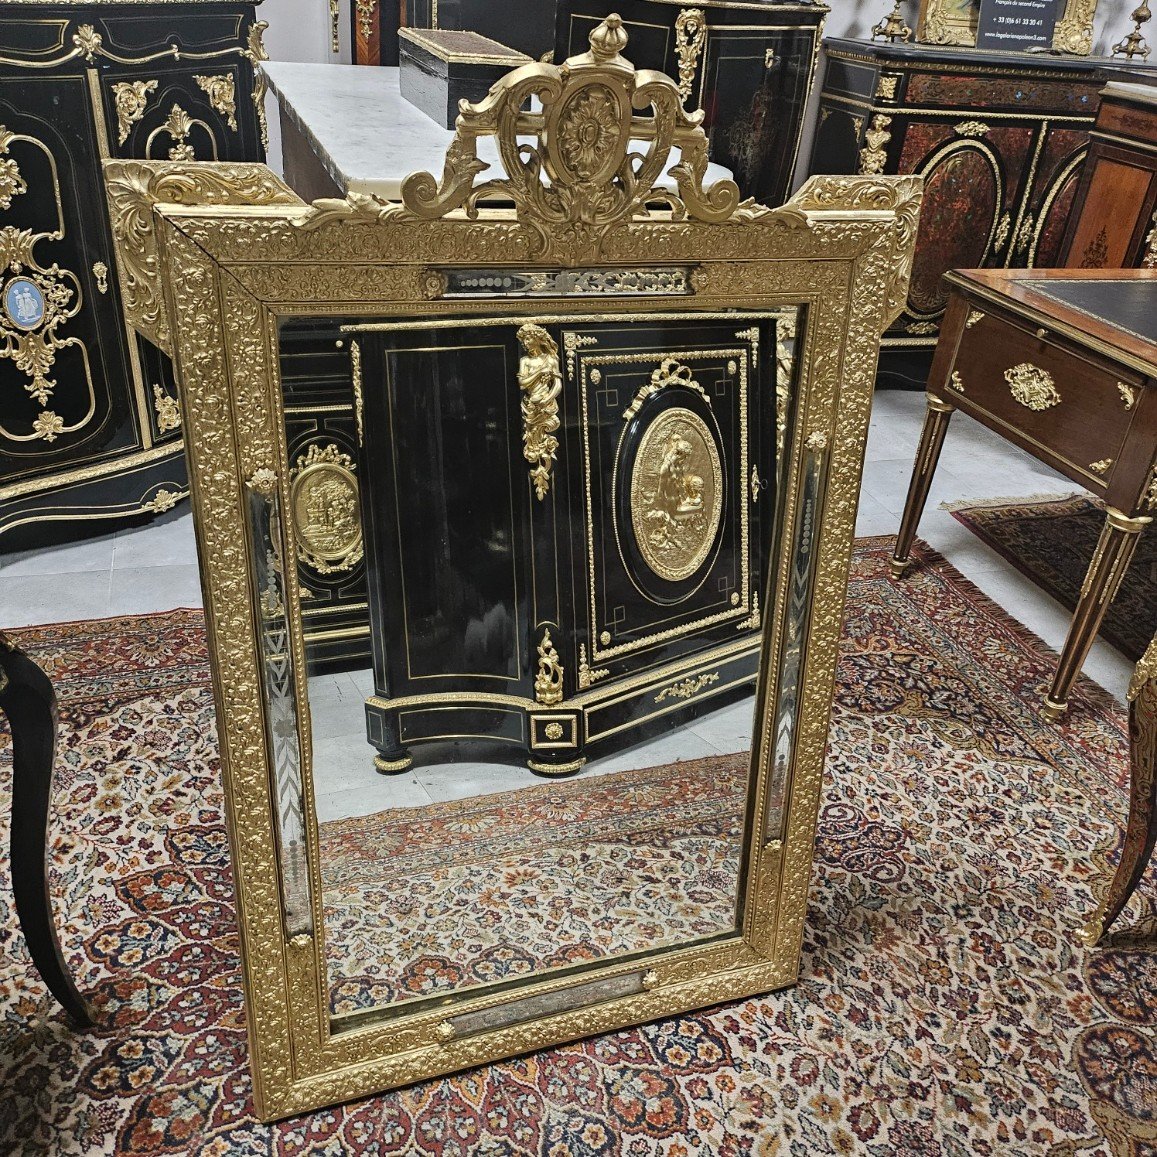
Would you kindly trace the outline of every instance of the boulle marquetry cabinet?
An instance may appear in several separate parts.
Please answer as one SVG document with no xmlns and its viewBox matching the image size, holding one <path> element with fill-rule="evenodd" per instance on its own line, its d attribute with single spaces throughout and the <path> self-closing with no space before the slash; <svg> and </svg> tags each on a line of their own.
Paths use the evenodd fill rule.
<svg viewBox="0 0 1157 1157">
<path fill-rule="evenodd" d="M 823 22 L 830 8 L 820 3 L 772 2 L 768 0 L 705 0 L 700 4 L 673 3 L 668 0 L 559 0 L 555 56 L 560 61 L 581 50 L 591 32 L 611 11 L 621 14 L 640 68 L 657 69 L 677 79 L 687 109 L 703 109 L 711 159 L 731 170 L 742 193 L 769 205 L 781 204 L 790 192 L 806 107 L 811 90 Z"/>
<path fill-rule="evenodd" d="M 180 408 L 169 358 L 126 326 L 101 173 L 102 157 L 230 161 L 263 158 L 263 82 L 254 67 L 264 55 L 253 3 L 181 0 L 138 3 L 0 3 L 0 243 L 4 265 L 0 287 L 0 552 L 30 543 L 33 526 L 38 539 L 88 530 L 101 521 L 161 512 L 187 494 Z"/>
<path fill-rule="evenodd" d="M 1115 66 L 1097 58 L 1031 56 L 914 44 L 877 44 L 831 38 L 823 43 L 826 68 L 809 171 L 813 173 L 917 173 L 925 178 L 925 194 L 907 306 L 883 339 L 879 369 L 924 383 L 948 297 L 941 278 L 948 269 L 997 267 L 1026 268 L 1057 266 L 1104 80 Z"/>
<path fill-rule="evenodd" d="M 1076 268 L 1121 268 L 1157 265 L 1157 85 L 1111 82 L 1104 89 L 1097 120 L 1090 137 L 1089 151 L 1064 239 L 1061 265 Z"/>
<path fill-rule="evenodd" d="M 777 353 L 792 335 L 795 315 L 704 319 L 642 313 L 632 319 L 580 322 L 529 317 L 421 327 L 393 324 L 357 333 L 355 358 L 364 381 L 365 461 L 380 465 L 361 489 L 370 600 L 375 694 L 367 703 L 368 730 L 384 772 L 409 767 L 411 743 L 470 737 L 503 741 L 521 751 L 531 769 L 548 775 L 575 771 L 587 752 L 633 742 L 643 729 L 747 686 L 756 672 L 763 586 L 776 499 L 777 424 L 783 421 Z M 527 291 L 515 276 L 507 292 Z"/>
</svg>

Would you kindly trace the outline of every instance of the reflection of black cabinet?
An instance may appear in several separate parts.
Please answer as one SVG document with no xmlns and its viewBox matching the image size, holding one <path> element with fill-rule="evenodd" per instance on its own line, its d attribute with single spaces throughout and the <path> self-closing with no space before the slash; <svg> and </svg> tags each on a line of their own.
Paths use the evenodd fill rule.
<svg viewBox="0 0 1157 1157">
<path fill-rule="evenodd" d="M 924 382 L 946 303 L 942 274 L 952 268 L 1053 266 L 1057 263 L 1104 77 L 1111 74 L 1110 62 L 1087 58 L 1034 57 L 923 45 L 875 44 L 836 39 L 825 41 L 826 67 L 810 173 L 919 173 L 926 181 L 907 307 L 883 338 L 880 366 Z"/>
<path fill-rule="evenodd" d="M 103 520 L 166 510 L 187 493 L 176 388 L 169 359 L 126 329 L 117 287 L 100 158 L 256 160 L 262 157 L 252 66 L 261 53 L 252 4 L 190 0 L 189 4 L 0 4 L 0 247 L 5 265 L 0 274 L 0 549 L 44 541 L 46 521 L 69 522 L 88 531 Z"/>
<path fill-rule="evenodd" d="M 633 322 L 525 325 L 505 319 L 450 328 L 416 327 L 358 334 L 366 405 L 361 491 L 376 694 L 367 704 L 368 729 L 384 770 L 402 770 L 412 743 L 470 736 L 505 741 L 543 773 L 574 771 L 587 749 L 633 742 L 650 722 L 695 709 L 752 679 L 757 662 L 759 605 L 775 503 L 775 320 L 698 320 L 649 316 Z"/>
<path fill-rule="evenodd" d="M 775 207 L 789 195 L 806 105 L 811 88 L 822 21 L 829 9 L 820 3 L 714 3 L 700 7 L 690 4 L 683 7 L 659 0 L 559 0 L 556 39 L 556 60 L 588 51 L 588 35 L 610 12 L 619 12 L 630 38 L 631 58 L 638 68 L 658 69 L 678 79 L 687 109 L 703 109 L 712 160 L 732 170 L 743 194 Z"/>
<path fill-rule="evenodd" d="M 360 441 L 354 390 L 351 377 L 350 352 L 337 323 L 293 322 L 282 324 L 280 365 L 291 490 L 289 516 L 297 545 L 297 565 L 304 636 L 312 671 L 365 666 L 369 660 L 366 581 L 358 498 Z"/>
</svg>

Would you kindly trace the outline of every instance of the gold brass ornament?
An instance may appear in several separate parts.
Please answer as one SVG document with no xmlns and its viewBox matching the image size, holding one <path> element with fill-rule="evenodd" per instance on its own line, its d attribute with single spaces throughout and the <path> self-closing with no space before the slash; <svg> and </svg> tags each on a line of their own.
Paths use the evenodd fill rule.
<svg viewBox="0 0 1157 1157">
<path fill-rule="evenodd" d="M 1045 370 L 1030 363 L 1021 363 L 1006 370 L 1004 376 L 1014 400 L 1029 410 L 1041 412 L 1059 404 L 1062 400 L 1051 375 Z"/>
<path fill-rule="evenodd" d="M 358 488 L 353 460 L 332 443 L 323 446 L 311 442 L 305 454 L 299 457 L 290 478 L 289 508 L 298 543 L 297 557 L 319 574 L 326 575 L 349 571 L 361 561 L 364 549 L 360 518 Z"/>
<path fill-rule="evenodd" d="M 480 105 L 464 107 L 441 179 L 422 173 L 406 180 L 401 205 L 359 195 L 305 205 L 259 166 L 110 161 L 106 166 L 122 284 L 134 273 L 132 323 L 164 332 L 179 371 L 183 428 L 195 501 L 229 825 L 232 832 L 255 1106 L 266 1121 L 556 1044 L 792 984 L 799 974 L 830 702 L 879 337 L 905 302 L 921 196 L 919 177 L 815 176 L 780 209 L 743 202 L 730 182 L 703 190 L 707 142 L 697 116 L 684 113 L 676 81 L 630 67 L 621 22 L 608 19 L 592 36 L 591 50 L 561 66 L 533 63 L 509 73 Z M 794 348 L 795 374 L 770 551 L 809 596 L 768 600 L 749 792 L 742 847 L 747 866 L 733 930 L 707 941 L 670 943 L 637 959 L 610 957 L 496 986 L 458 989 L 431 1005 L 418 1000 L 366 1013 L 355 1026 L 331 1015 L 327 932 L 321 918 L 319 833 L 312 801 L 304 621 L 296 569 L 267 562 L 294 558 L 303 545 L 288 458 L 278 372 L 278 327 L 283 318 L 357 319 L 368 323 L 443 316 L 448 303 L 423 294 L 424 272 L 591 270 L 586 268 L 690 270 L 696 294 L 665 299 L 663 309 L 688 315 L 735 312 L 737 328 L 775 311 L 804 307 Z M 687 465 L 699 452 L 688 427 L 666 431 L 693 444 L 691 454 L 656 430 L 654 450 L 672 451 L 669 467 L 643 486 L 656 508 L 693 518 L 707 505 L 713 467 Z M 525 664 L 529 695 L 503 697 L 494 710 L 559 706 L 572 716 L 553 625 L 539 620 L 537 649 Z M 655 308 L 649 297 L 571 297 L 559 291 L 539 314 L 643 315 Z M 665 688 L 715 671 L 752 641 L 736 638 L 708 653 L 710 665 L 637 685 L 649 702 Z M 348 520 L 321 493 L 306 509 L 332 550 Z M 280 744 L 301 742 L 300 779 L 280 779 L 270 735 Z M 604 669 L 592 670 L 580 644 L 575 699 L 597 697 Z M 488 177 L 475 149 L 480 136 L 495 136 L 505 172 Z M 282 858 L 282 822 L 305 816 L 296 844 L 300 873 Z M 674 194 L 654 188 L 675 145 L 683 149 Z M 492 304 L 463 296 L 452 303 L 456 317 L 480 319 Z M 279 583 L 266 616 L 261 599 L 270 573 Z M 266 699 L 276 659 L 280 707 Z M 544 774 L 567 774 L 583 766 L 542 764 Z M 482 203 L 497 192 L 512 209 Z M 743 494 L 749 470 L 734 475 Z"/>
<path fill-rule="evenodd" d="M 363 40 L 367 41 L 372 37 L 374 16 L 377 5 L 377 0 L 355 0 L 355 5 L 359 31 Z"/>
<path fill-rule="evenodd" d="M 544 500 L 550 485 L 551 470 L 558 450 L 558 441 L 554 433 L 559 429 L 558 398 L 562 389 L 562 382 L 557 344 L 547 331 L 539 325 L 528 323 L 520 327 L 517 336 L 525 351 L 518 372 L 523 423 L 524 456 L 531 465 L 530 477 L 538 499 Z"/>
<path fill-rule="evenodd" d="M 206 94 L 211 107 L 224 117 L 229 128 L 234 132 L 238 132 L 238 123 L 236 119 L 236 102 L 234 78 L 232 73 L 211 75 L 194 75 L 194 81 Z"/>
<path fill-rule="evenodd" d="M 108 293 L 108 283 L 107 279 L 108 271 L 108 267 L 104 262 L 98 261 L 92 265 L 92 271 L 95 279 L 98 292 L 104 295 Z"/>
<path fill-rule="evenodd" d="M 663 411 L 646 429 L 640 441 L 630 483 L 630 502 L 632 526 L 639 550 L 650 569 L 669 582 L 680 582 L 698 571 L 712 551 L 722 515 L 723 487 L 722 462 L 714 435 L 699 415 L 683 407 L 673 407 Z"/>
<path fill-rule="evenodd" d="M 706 138 L 701 129 L 702 112 L 686 113 L 675 82 L 659 73 L 639 73 L 620 55 L 628 41 L 619 16 L 611 15 L 590 34 L 590 52 L 569 59 L 564 66 L 534 63 L 513 70 L 478 104 L 462 108 L 440 182 L 428 174 L 413 174 L 401 185 L 404 211 L 432 221 L 460 209 L 474 216 L 483 197 L 504 197 L 514 204 L 519 221 L 535 233 L 526 258 L 572 265 L 596 259 L 610 230 L 646 213 L 648 205 L 666 204 L 677 218 L 720 223 L 752 211 L 732 181 L 720 181 L 708 191 L 701 185 L 708 163 Z M 474 183 L 487 166 L 477 158 L 476 140 L 495 135 L 506 176 Z M 664 190 L 659 184 L 673 146 L 681 148 L 681 160 L 670 169 L 678 191 Z M 541 109 L 526 112 L 524 106 L 532 93 L 541 103 Z M 632 110 L 654 109 L 654 118 L 632 117 Z M 640 141 L 651 146 L 639 154 L 631 148 Z M 397 210 L 381 209 L 386 218 Z"/>
<path fill-rule="evenodd" d="M 886 147 L 891 138 L 888 128 L 892 121 L 891 117 L 878 113 L 873 116 L 871 124 L 864 134 L 865 147 L 860 151 L 860 173 L 864 175 L 878 174 L 883 172 L 887 159 Z"/>
<path fill-rule="evenodd" d="M 1135 392 L 1133 388 L 1125 383 L 1118 381 L 1117 386 L 1120 395 L 1124 404 L 1124 408 L 1128 411 L 1133 409 L 1135 402 Z"/>
<path fill-rule="evenodd" d="M 1151 50 L 1141 30 L 1143 25 L 1151 19 L 1152 14 L 1148 4 L 1148 0 L 1141 0 L 1140 4 L 1133 11 L 1130 18 L 1134 21 L 1134 28 L 1120 41 L 1111 48 L 1111 55 L 1115 56 L 1122 55 L 1131 61 L 1136 55 L 1147 61 Z"/>
<path fill-rule="evenodd" d="M 16 134 L 8 130 L 6 126 L 0 125 L 0 209 L 9 210 L 13 198 L 28 191 L 28 187 L 15 160 L 8 155 L 10 142 L 16 138 Z"/>
<path fill-rule="evenodd" d="M 913 36 L 912 30 L 904 21 L 901 9 L 901 0 L 894 0 L 893 8 L 881 21 L 874 25 L 871 31 L 871 39 L 881 38 L 891 43 L 898 41 L 907 43 Z"/>
<path fill-rule="evenodd" d="M 670 699 L 681 700 L 686 700 L 693 697 L 706 687 L 718 682 L 720 677 L 716 671 L 684 680 L 663 689 L 653 697 L 656 703 Z"/>
<path fill-rule="evenodd" d="M 895 100 L 897 93 L 897 87 L 901 77 L 897 74 L 880 74 L 877 80 L 876 97 L 882 100 Z"/>
<path fill-rule="evenodd" d="M 118 144 L 125 144 L 133 125 L 144 116 L 150 94 L 157 90 L 158 80 L 152 79 L 113 83 L 111 87 L 114 95 L 114 108 L 117 115 L 118 131 Z"/>
<path fill-rule="evenodd" d="M 707 31 L 706 18 L 702 9 L 697 8 L 681 9 L 676 18 L 674 27 L 679 76 L 679 94 L 685 104 L 693 94 L 694 77 L 706 39 Z"/>
<path fill-rule="evenodd" d="M 538 646 L 538 670 L 534 685 L 536 701 L 545 706 L 553 706 L 562 702 L 564 671 L 557 650 L 554 646 L 548 628 L 544 628 L 542 638 Z"/>
<path fill-rule="evenodd" d="M 593 669 L 589 666 L 586 645 L 580 643 L 579 652 L 579 662 L 578 685 L 580 690 L 584 690 L 590 687 L 600 679 L 607 677 L 610 673 L 609 669 Z"/>
<path fill-rule="evenodd" d="M 180 428 L 181 424 L 179 405 L 176 399 L 166 393 L 159 384 L 153 384 L 154 409 L 157 417 L 157 431 L 161 434 L 175 430 Z"/>
<path fill-rule="evenodd" d="M 696 391 L 708 406 L 712 405 L 710 399 L 703 387 L 693 377 L 693 372 L 690 367 L 680 363 L 676 357 L 663 358 L 659 367 L 652 371 L 650 381 L 638 391 L 630 404 L 623 412 L 623 421 L 629 421 L 637 415 L 646 401 L 667 387 L 678 386 Z"/>
</svg>

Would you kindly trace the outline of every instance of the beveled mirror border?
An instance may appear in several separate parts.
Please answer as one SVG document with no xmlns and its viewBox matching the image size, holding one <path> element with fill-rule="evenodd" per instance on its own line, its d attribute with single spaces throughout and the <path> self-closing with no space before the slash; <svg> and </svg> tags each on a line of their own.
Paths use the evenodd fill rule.
<svg viewBox="0 0 1157 1157">
<path fill-rule="evenodd" d="M 133 325 L 170 341 L 180 380 L 235 878 L 256 1108 L 266 1121 L 568 1040 L 788 985 L 797 977 L 839 637 L 879 336 L 905 300 L 920 199 L 919 177 L 815 177 L 781 210 L 741 202 L 730 182 L 702 189 L 707 146 L 696 116 L 683 113 L 674 81 L 655 73 L 636 73 L 618 53 L 625 40 L 610 20 L 592 35 L 592 52 L 557 67 L 528 64 L 501 81 L 482 105 L 464 108 L 441 182 L 426 174 L 407 179 L 402 206 L 360 197 L 305 206 L 263 167 L 107 161 L 106 165 L 119 265 L 136 279 L 125 306 Z M 302 771 L 313 933 L 287 928 L 280 885 L 273 784 L 259 640 L 261 623 L 247 523 L 252 494 L 276 494 L 286 509 L 290 470 L 280 409 L 278 319 L 305 316 L 374 320 L 439 316 L 763 311 L 789 305 L 807 309 L 777 542 L 765 595 L 742 932 L 720 940 L 592 966 L 578 976 L 548 976 L 525 985 L 519 1000 L 641 971 L 635 993 L 462 1036 L 439 1007 L 333 1035 L 328 1007 L 317 830 L 308 765 Z M 507 179 L 479 182 L 474 140 L 496 134 L 501 148 L 542 129 L 543 116 L 525 111 L 528 91 L 548 102 L 593 82 L 626 88 L 635 108 L 655 107 L 653 122 L 636 116 L 630 129 L 655 145 L 637 169 L 609 166 L 601 179 L 614 196 L 592 205 L 557 156 L 547 174 L 564 203 L 562 223 L 515 150 L 503 152 Z M 691 270 L 687 295 L 448 299 L 443 268 L 543 271 L 587 266 L 617 269 L 680 267 Z M 774 723 L 785 656 L 792 545 L 805 528 L 800 489 L 805 468 L 818 486 L 818 503 L 806 513 L 813 548 L 812 597 L 795 637 L 805 647 L 781 841 L 764 833 L 766 788 L 776 750 Z M 296 569 L 284 573 L 295 681 L 303 686 L 306 672 Z M 454 1002 L 454 1020 L 512 1001 L 511 993 L 480 990 Z M 682 148 L 675 193 L 653 186 L 673 143 Z M 303 754 L 310 751 L 308 707 L 298 701 L 298 734 Z M 513 201 L 514 210 L 480 207 L 481 191 Z M 294 558 L 296 542 L 285 539 L 282 558 Z"/>
</svg>

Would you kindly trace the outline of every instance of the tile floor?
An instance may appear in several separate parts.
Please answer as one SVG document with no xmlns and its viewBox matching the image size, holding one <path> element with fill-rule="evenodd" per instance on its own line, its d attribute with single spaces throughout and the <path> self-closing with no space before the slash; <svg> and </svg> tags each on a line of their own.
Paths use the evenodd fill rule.
<svg viewBox="0 0 1157 1157">
<path fill-rule="evenodd" d="M 0 628 L 201 605 L 191 516 L 185 506 L 145 526 L 46 550 L 0 557 Z M 966 499 L 1072 493 L 1074 485 L 959 414 L 954 419 L 919 533 L 996 602 L 1056 648 L 1068 629 L 1069 615 L 962 526 L 939 504 Z M 320 820 L 528 786 L 526 771 L 497 764 L 427 764 L 401 776 L 385 777 L 373 772 L 363 730 L 362 700 L 370 690 L 367 671 L 310 680 L 318 768 L 318 807 Z M 922 393 L 881 390 L 875 395 L 856 533 L 860 535 L 895 534 L 904 500 L 924 409 Z M 705 716 L 689 727 L 589 765 L 587 776 L 722 752 L 745 750 L 749 745 L 751 704 L 749 699 Z M 1097 641 L 1084 670 L 1119 699 L 1123 697 L 1132 665 L 1106 644 Z"/>
</svg>

